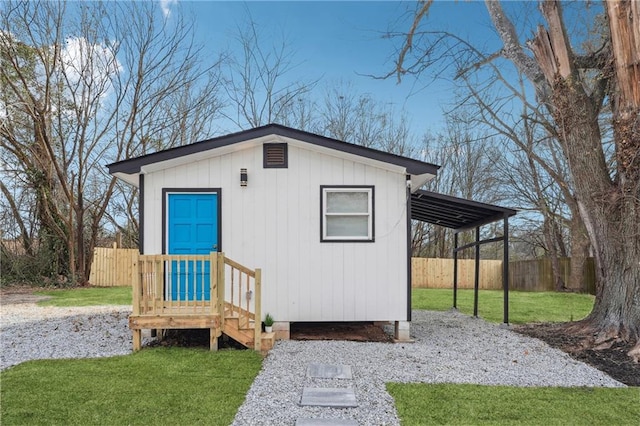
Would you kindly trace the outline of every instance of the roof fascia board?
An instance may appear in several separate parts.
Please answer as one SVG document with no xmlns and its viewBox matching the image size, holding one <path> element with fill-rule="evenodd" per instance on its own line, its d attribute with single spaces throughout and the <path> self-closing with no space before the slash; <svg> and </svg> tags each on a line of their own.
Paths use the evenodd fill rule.
<svg viewBox="0 0 640 426">
<path fill-rule="evenodd" d="M 376 160 L 321 146 L 308 143 L 297 139 L 271 134 L 231 145 L 221 147 L 186 155 L 155 163 L 148 164 L 141 167 L 141 172 L 147 174 L 186 164 L 191 164 L 194 162 L 217 157 L 247 149 L 267 143 L 287 143 L 293 146 L 310 151 L 338 158 L 346 159 L 357 163 L 366 164 L 381 169 L 397 173 L 406 173 L 406 169 L 401 166 Z"/>
<path fill-rule="evenodd" d="M 223 147 L 270 135 L 276 135 L 293 139 L 345 153 L 349 153 L 361 158 L 366 158 L 403 167 L 411 174 L 437 173 L 439 166 L 421 161 L 384 152 L 364 147 L 275 124 L 264 126 L 244 131 L 158 152 L 135 158 L 114 163 L 108 165 L 110 173 L 122 172 L 129 174 L 137 174 L 143 166 L 147 166 L 153 163 L 167 161 L 171 159 L 194 154 L 204 151 L 217 150 Z"/>
<path fill-rule="evenodd" d="M 405 168 L 409 174 L 417 174 L 417 172 L 424 172 L 436 174 L 440 166 L 431 164 L 426 162 L 378 150 L 371 148 L 342 141 L 306 132 L 300 131 L 282 126 L 274 125 L 278 127 L 282 133 L 278 133 L 284 137 L 288 137 L 297 140 L 343 153 L 348 153 L 363 158 L 367 158 L 388 164 L 394 164 Z"/>
<path fill-rule="evenodd" d="M 299 148 L 318 153 L 355 162 L 356 163 L 364 164 L 381 169 L 397 173 L 406 174 L 406 168 L 402 166 L 365 157 L 347 152 L 309 143 L 305 141 L 288 137 L 281 137 L 282 142 L 285 142 Z"/>
<path fill-rule="evenodd" d="M 109 169 L 110 173 L 123 172 L 132 174 L 139 172 L 142 166 L 164 161 L 198 152 L 207 151 L 225 146 L 230 145 L 260 137 L 272 132 L 265 132 L 267 126 L 258 128 L 247 130 L 227 135 L 209 139 L 189 144 L 151 153 L 137 157 L 123 160 L 107 165 Z"/>
<path fill-rule="evenodd" d="M 262 145 L 263 143 L 280 142 L 281 138 L 276 135 L 266 135 L 233 144 L 196 152 L 182 156 L 176 157 L 166 160 L 141 166 L 141 172 L 147 174 L 186 164 L 191 164 L 196 161 L 200 161 L 225 155 L 230 153 L 237 152 L 253 147 Z"/>
</svg>

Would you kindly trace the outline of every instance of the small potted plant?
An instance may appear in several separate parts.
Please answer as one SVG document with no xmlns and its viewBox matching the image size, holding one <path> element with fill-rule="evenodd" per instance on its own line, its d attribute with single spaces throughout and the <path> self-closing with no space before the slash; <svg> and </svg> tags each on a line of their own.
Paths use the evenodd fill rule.
<svg viewBox="0 0 640 426">
<path fill-rule="evenodd" d="M 272 332 L 272 328 L 274 321 L 272 316 L 270 315 L 272 314 L 267 313 L 264 320 L 265 330 L 266 333 L 270 333 Z"/>
</svg>

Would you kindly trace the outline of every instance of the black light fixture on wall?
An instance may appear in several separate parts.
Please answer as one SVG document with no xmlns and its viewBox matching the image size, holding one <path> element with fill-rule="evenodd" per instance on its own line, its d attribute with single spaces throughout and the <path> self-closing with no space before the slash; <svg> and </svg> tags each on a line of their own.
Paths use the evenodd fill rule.
<svg viewBox="0 0 640 426">
<path fill-rule="evenodd" d="M 247 185 L 248 178 L 247 169 L 245 168 L 241 168 L 240 175 L 240 183 L 241 187 L 246 187 Z"/>
</svg>

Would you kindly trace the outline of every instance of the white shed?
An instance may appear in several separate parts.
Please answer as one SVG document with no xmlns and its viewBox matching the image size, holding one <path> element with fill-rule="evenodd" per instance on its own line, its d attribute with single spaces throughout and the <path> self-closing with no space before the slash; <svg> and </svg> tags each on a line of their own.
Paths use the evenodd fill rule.
<svg viewBox="0 0 640 426">
<path fill-rule="evenodd" d="M 110 164 L 110 173 L 140 188 L 140 251 L 145 254 L 202 254 L 220 250 L 238 262 L 262 269 L 262 312 L 273 315 L 281 337 L 287 338 L 290 322 L 395 321 L 397 339 L 408 339 L 410 314 L 410 193 L 435 176 L 439 166 L 274 124 L 265 126 Z"/>
</svg>

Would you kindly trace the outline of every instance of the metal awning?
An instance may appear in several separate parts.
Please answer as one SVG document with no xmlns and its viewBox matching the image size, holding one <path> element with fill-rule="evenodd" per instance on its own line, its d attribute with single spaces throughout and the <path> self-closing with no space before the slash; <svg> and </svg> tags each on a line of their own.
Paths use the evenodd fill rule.
<svg viewBox="0 0 640 426">
<path fill-rule="evenodd" d="M 417 220 L 461 231 L 470 229 L 515 215 L 516 210 L 437 193 L 424 190 L 417 190 L 411 197 L 411 218 Z"/>
<path fill-rule="evenodd" d="M 504 309 L 503 320 L 506 325 L 509 321 L 509 277 L 508 218 L 517 214 L 516 210 L 423 190 L 418 190 L 410 196 L 411 219 L 454 229 L 454 246 L 453 253 L 454 263 L 453 296 L 453 307 L 457 309 L 457 293 L 458 281 L 457 270 L 458 252 L 471 248 L 475 248 L 474 295 L 474 317 L 478 316 L 479 269 L 480 255 L 480 245 L 503 241 L 503 288 L 504 298 L 503 305 Z M 480 226 L 494 222 L 503 219 L 503 236 L 480 240 Z M 458 233 L 475 228 L 475 242 L 458 247 Z"/>
</svg>

